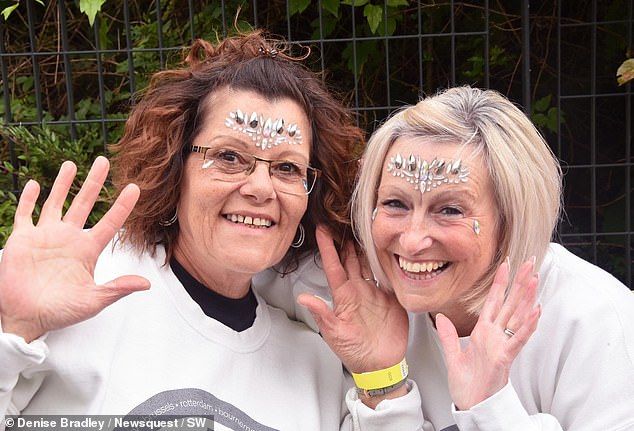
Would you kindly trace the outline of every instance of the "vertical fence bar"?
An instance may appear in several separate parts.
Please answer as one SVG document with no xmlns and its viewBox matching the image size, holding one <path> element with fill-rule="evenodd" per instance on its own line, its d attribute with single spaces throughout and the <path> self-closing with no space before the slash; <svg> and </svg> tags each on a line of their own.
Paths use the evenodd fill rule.
<svg viewBox="0 0 634 431">
<path fill-rule="evenodd" d="M 193 43 L 196 38 L 196 34 L 194 24 L 194 7 L 193 0 L 188 0 L 189 19 L 190 35 L 190 44 L 194 44 Z"/>
<path fill-rule="evenodd" d="M 162 17 L 161 4 L 160 0 L 156 0 L 156 5 L 157 26 L 158 46 L 159 56 L 160 62 L 160 66 L 161 70 L 165 69 L 164 47 L 162 21 Z"/>
<path fill-rule="evenodd" d="M 105 100 L 105 94 L 104 90 L 105 86 L 102 59 L 101 47 L 99 30 L 101 23 L 100 17 L 96 15 L 93 30 L 94 28 L 95 47 L 97 71 L 101 114 L 100 120 L 102 129 L 104 146 L 103 150 L 104 154 L 108 154 L 108 131 L 106 122 L 107 116 L 107 110 Z"/>
<path fill-rule="evenodd" d="M 424 70 L 423 47 L 423 30 L 421 1 L 419 0 L 417 1 L 418 7 L 417 14 L 418 36 L 418 41 L 419 75 L 419 98 L 423 96 L 424 90 Z"/>
<path fill-rule="evenodd" d="M 596 65 L 597 59 L 597 0 L 592 0 L 591 29 L 591 54 L 590 100 L 591 104 L 590 111 L 590 137 L 591 191 L 590 195 L 591 201 L 591 233 L 592 243 L 593 263 L 598 263 L 597 232 L 597 153 L 597 148 L 596 141 L 597 137 L 596 118 L 597 113 L 596 102 L 596 91 L 597 69 Z"/>
<path fill-rule="evenodd" d="M 6 51 L 5 44 L 5 31 L 4 20 L 0 18 L 0 33 L 1 37 L 0 46 L 0 71 L 2 78 L 3 97 L 5 109 L 4 124 L 9 124 L 12 122 L 11 101 L 9 83 L 9 76 L 5 56 Z M 14 167 L 18 166 L 18 161 L 15 152 L 15 143 L 11 140 L 9 140 L 9 158 L 11 163 Z M 19 187 L 18 177 L 16 173 L 11 174 L 11 180 L 13 192 L 18 193 Z"/>
<path fill-rule="evenodd" d="M 29 40 L 31 51 L 31 57 L 33 74 L 34 84 L 34 93 L 36 104 L 36 109 L 38 118 L 38 122 L 41 126 L 43 119 L 42 92 L 40 78 L 39 63 L 39 59 L 37 55 L 37 42 L 35 34 L 35 27 L 33 15 L 34 14 L 33 7 L 33 0 L 26 0 L 27 12 L 27 18 L 29 29 Z"/>
<path fill-rule="evenodd" d="M 490 42 L 489 38 L 490 30 L 490 19 L 489 4 L 489 0 L 485 0 L 485 17 L 484 28 L 485 32 L 484 39 L 484 71 L 485 79 L 484 84 L 485 88 L 490 88 Z"/>
<path fill-rule="evenodd" d="M 129 90 L 130 88 L 131 101 L 133 104 L 134 99 L 133 95 L 135 94 L 135 76 L 134 61 L 132 41 L 131 27 L 130 20 L 129 0 L 123 0 L 124 24 L 126 39 L 126 52 L 128 64 Z"/>
<path fill-rule="evenodd" d="M 531 79 L 530 56 L 530 0 L 522 0 L 522 63 L 522 101 L 523 109 L 526 115 L 530 116 L 531 110 Z"/>
<path fill-rule="evenodd" d="M 628 286 L 632 286 L 632 201 L 630 192 L 632 188 L 631 180 L 632 168 L 632 153 L 633 129 L 634 115 L 632 111 L 632 103 L 634 99 L 632 95 L 632 82 L 627 84 L 627 92 L 625 100 L 626 109 L 625 116 L 626 120 L 625 129 L 626 159 L 625 197 L 626 213 L 626 229 L 627 233 L 625 254 L 626 268 L 626 280 Z M 628 12 L 628 27 L 627 34 L 628 46 L 634 48 L 634 42 L 633 29 L 634 23 L 634 5 L 631 1 Z"/>
<path fill-rule="evenodd" d="M 450 16 L 451 48 L 451 82 L 451 86 L 455 86 L 457 81 L 456 76 L 456 53 L 455 16 L 455 7 L 454 0 L 450 0 Z"/>
<path fill-rule="evenodd" d="M 5 109 L 4 123 L 9 125 L 12 121 L 12 114 L 9 81 L 9 75 L 5 58 L 6 49 L 5 46 L 5 29 L 4 20 L 0 18 L 0 33 L 1 37 L 0 46 L 0 71 L 2 78 L 3 98 Z"/>
<path fill-rule="evenodd" d="M 389 35 L 388 20 L 387 1 L 384 1 L 383 15 L 384 19 L 384 29 L 385 35 L 384 39 L 385 53 L 385 59 L 386 81 L 386 105 L 391 112 L 393 110 L 392 105 L 390 79 L 390 71 L 389 48 Z"/>
<path fill-rule="evenodd" d="M 355 2 L 356 1 L 352 0 L 351 4 L 352 22 L 352 42 L 351 40 L 353 51 L 353 71 L 354 93 L 354 107 L 358 113 L 359 111 L 359 107 L 358 74 L 357 54 L 356 47 L 356 31 L 355 8 Z M 358 115 L 357 118 L 357 125 L 359 125 Z"/>
<path fill-rule="evenodd" d="M 77 140 L 77 130 L 75 120 L 74 97 L 74 92 L 72 78 L 72 70 L 70 65 L 70 61 L 68 53 L 70 48 L 69 46 L 65 5 L 65 0 L 58 0 L 58 9 L 60 25 L 60 30 L 63 54 L 64 76 L 66 91 L 68 116 L 70 124 L 70 135 L 72 140 Z"/>
</svg>

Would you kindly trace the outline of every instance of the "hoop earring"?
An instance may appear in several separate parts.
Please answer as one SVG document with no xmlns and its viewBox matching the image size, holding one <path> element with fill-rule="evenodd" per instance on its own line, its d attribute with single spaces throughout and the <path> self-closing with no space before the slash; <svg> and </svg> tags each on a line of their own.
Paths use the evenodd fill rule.
<svg viewBox="0 0 634 431">
<path fill-rule="evenodd" d="M 304 242 L 305 238 L 305 230 L 302 224 L 300 223 L 298 227 L 299 229 L 299 239 L 291 244 L 291 247 L 296 248 L 298 248 L 302 246 Z"/>
<path fill-rule="evenodd" d="M 174 214 L 169 220 L 163 221 L 159 221 L 159 225 L 166 227 L 173 225 L 178 219 L 178 213 L 176 208 Z"/>
</svg>

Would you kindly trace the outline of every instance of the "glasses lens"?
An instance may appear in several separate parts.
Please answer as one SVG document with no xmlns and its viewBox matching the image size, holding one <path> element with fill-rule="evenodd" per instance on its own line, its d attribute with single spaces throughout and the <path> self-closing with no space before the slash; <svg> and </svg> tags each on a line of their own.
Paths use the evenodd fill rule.
<svg viewBox="0 0 634 431">
<path fill-rule="evenodd" d="M 316 178 L 316 173 L 314 169 L 306 165 L 288 160 L 269 160 L 258 158 L 250 154 L 224 148 L 210 148 L 205 152 L 203 168 L 208 169 L 215 179 L 224 181 L 235 182 L 243 180 L 252 173 L 256 162 L 260 161 L 269 165 L 269 172 L 272 183 L 276 191 L 295 195 L 307 195 L 312 191 Z"/>
</svg>

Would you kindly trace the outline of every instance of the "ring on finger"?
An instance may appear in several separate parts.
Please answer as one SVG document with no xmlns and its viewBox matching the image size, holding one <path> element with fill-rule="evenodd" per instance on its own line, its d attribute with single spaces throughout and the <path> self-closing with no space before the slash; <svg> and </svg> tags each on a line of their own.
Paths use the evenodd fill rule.
<svg viewBox="0 0 634 431">
<path fill-rule="evenodd" d="M 504 333 L 510 337 L 513 337 L 511 336 L 515 335 L 515 331 L 512 330 L 508 328 L 505 328 L 504 331 Z"/>
</svg>

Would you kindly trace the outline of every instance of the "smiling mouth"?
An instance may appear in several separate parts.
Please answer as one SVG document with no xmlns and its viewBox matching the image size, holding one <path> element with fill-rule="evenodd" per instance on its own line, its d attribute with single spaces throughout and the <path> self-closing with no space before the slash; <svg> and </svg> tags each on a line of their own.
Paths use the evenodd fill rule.
<svg viewBox="0 0 634 431">
<path fill-rule="evenodd" d="M 431 279 L 437 276 L 446 269 L 450 264 L 449 262 L 443 261 L 415 262 L 409 261 L 400 256 L 397 256 L 399 266 L 408 277 L 416 280 Z"/>
<path fill-rule="evenodd" d="M 275 224 L 273 221 L 269 219 L 248 216 L 244 216 L 237 214 L 227 214 L 223 216 L 227 219 L 227 220 L 237 224 L 242 224 L 254 228 L 268 228 Z"/>
</svg>

